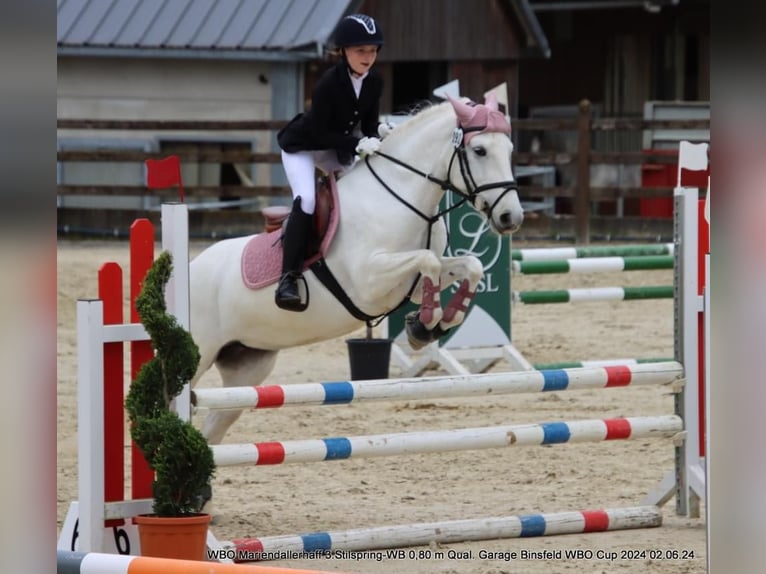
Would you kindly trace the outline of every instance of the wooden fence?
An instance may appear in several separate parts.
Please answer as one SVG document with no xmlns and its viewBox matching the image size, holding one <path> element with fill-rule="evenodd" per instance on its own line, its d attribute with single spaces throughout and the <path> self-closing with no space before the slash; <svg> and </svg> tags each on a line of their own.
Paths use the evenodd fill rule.
<svg viewBox="0 0 766 574">
<path fill-rule="evenodd" d="M 577 244 L 587 244 L 592 237 L 595 220 L 604 220 L 597 226 L 600 233 L 615 236 L 635 233 L 653 236 L 667 235 L 671 229 L 669 221 L 653 221 L 649 218 L 602 218 L 596 217 L 593 212 L 593 203 L 623 199 L 668 198 L 672 196 L 672 186 L 655 187 L 591 186 L 591 166 L 596 164 L 629 165 L 664 165 L 677 163 L 677 154 L 646 151 L 618 152 L 599 152 L 592 150 L 593 132 L 660 130 L 709 130 L 710 119 L 678 120 L 648 120 L 633 118 L 593 118 L 590 102 L 584 101 L 579 104 L 578 117 L 568 119 L 512 119 L 513 130 L 542 132 L 564 131 L 577 132 L 577 149 L 571 153 L 538 151 L 513 153 L 514 165 L 572 166 L 577 173 L 572 184 L 547 187 L 520 185 L 521 198 L 567 198 L 572 202 L 573 214 L 544 219 L 544 223 L 529 218 L 524 229 L 537 227 L 542 235 L 573 235 Z M 59 119 L 56 126 L 60 129 L 97 131 L 138 130 L 145 132 L 169 132 L 276 131 L 286 122 L 250 120 L 239 121 L 109 120 Z M 215 227 L 235 222 L 236 233 L 255 232 L 261 230 L 263 222 L 259 212 L 243 212 L 227 208 L 204 213 L 192 213 L 191 227 L 216 236 Z M 279 153 L 260 153 L 247 150 L 215 150 L 192 149 L 175 152 L 182 162 L 232 163 L 243 164 L 272 164 L 281 162 Z M 186 197 L 246 198 L 261 197 L 290 197 L 289 187 L 260 185 L 185 186 Z M 137 162 L 165 157 L 168 152 L 153 153 L 127 149 L 94 149 L 90 150 L 58 150 L 57 162 Z M 175 190 L 148 190 L 142 186 L 106 185 L 57 185 L 57 195 L 138 196 L 152 195 L 170 199 L 175 197 Z M 59 223 L 66 219 L 63 207 L 59 213 Z"/>
</svg>

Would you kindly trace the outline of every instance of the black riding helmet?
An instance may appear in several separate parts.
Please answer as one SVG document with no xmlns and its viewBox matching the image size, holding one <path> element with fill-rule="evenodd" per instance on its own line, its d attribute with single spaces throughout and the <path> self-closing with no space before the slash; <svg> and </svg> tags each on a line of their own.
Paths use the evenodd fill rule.
<svg viewBox="0 0 766 574">
<path fill-rule="evenodd" d="M 342 19 L 335 30 L 334 41 L 337 48 L 366 45 L 374 45 L 380 48 L 384 43 L 383 34 L 378 24 L 372 17 L 362 14 L 353 14 L 347 16 Z"/>
</svg>

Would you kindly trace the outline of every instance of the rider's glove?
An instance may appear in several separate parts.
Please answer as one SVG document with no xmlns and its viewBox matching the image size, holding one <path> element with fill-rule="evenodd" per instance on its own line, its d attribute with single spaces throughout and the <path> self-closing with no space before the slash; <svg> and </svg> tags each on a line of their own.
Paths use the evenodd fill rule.
<svg viewBox="0 0 766 574">
<path fill-rule="evenodd" d="M 356 147 L 356 152 L 362 159 L 366 156 L 371 155 L 377 152 L 381 144 L 381 140 L 379 138 L 371 137 L 363 137 L 359 142 Z"/>
</svg>

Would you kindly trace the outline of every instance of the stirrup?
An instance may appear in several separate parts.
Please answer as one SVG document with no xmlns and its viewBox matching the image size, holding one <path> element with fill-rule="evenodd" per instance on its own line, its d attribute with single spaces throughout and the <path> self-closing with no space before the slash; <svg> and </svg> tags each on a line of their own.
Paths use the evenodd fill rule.
<svg viewBox="0 0 766 574">
<path fill-rule="evenodd" d="M 309 295 L 308 286 L 305 277 L 300 273 L 291 271 L 282 275 L 278 284 L 275 296 L 275 303 L 279 308 L 290 311 L 301 312 L 307 309 L 309 302 Z M 280 298 L 280 290 L 283 282 L 288 279 L 293 279 L 296 289 L 297 297 L 284 297 Z M 301 301 L 298 280 L 302 281 L 306 294 L 306 302 Z"/>
</svg>

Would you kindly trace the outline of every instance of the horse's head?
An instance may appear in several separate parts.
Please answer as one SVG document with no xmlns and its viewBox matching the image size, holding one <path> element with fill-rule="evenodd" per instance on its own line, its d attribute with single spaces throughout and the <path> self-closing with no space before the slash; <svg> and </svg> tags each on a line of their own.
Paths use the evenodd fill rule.
<svg viewBox="0 0 766 574">
<path fill-rule="evenodd" d="M 510 123 L 499 109 L 495 95 L 490 95 L 484 104 L 459 101 L 448 97 L 457 117 L 457 126 L 452 134 L 455 151 L 449 168 L 448 179 L 463 182 L 457 185 L 476 209 L 486 215 L 492 228 L 499 233 L 512 233 L 518 230 L 523 222 L 524 216 L 511 166 L 511 156 L 513 145 L 508 135 L 511 131 Z"/>
</svg>

